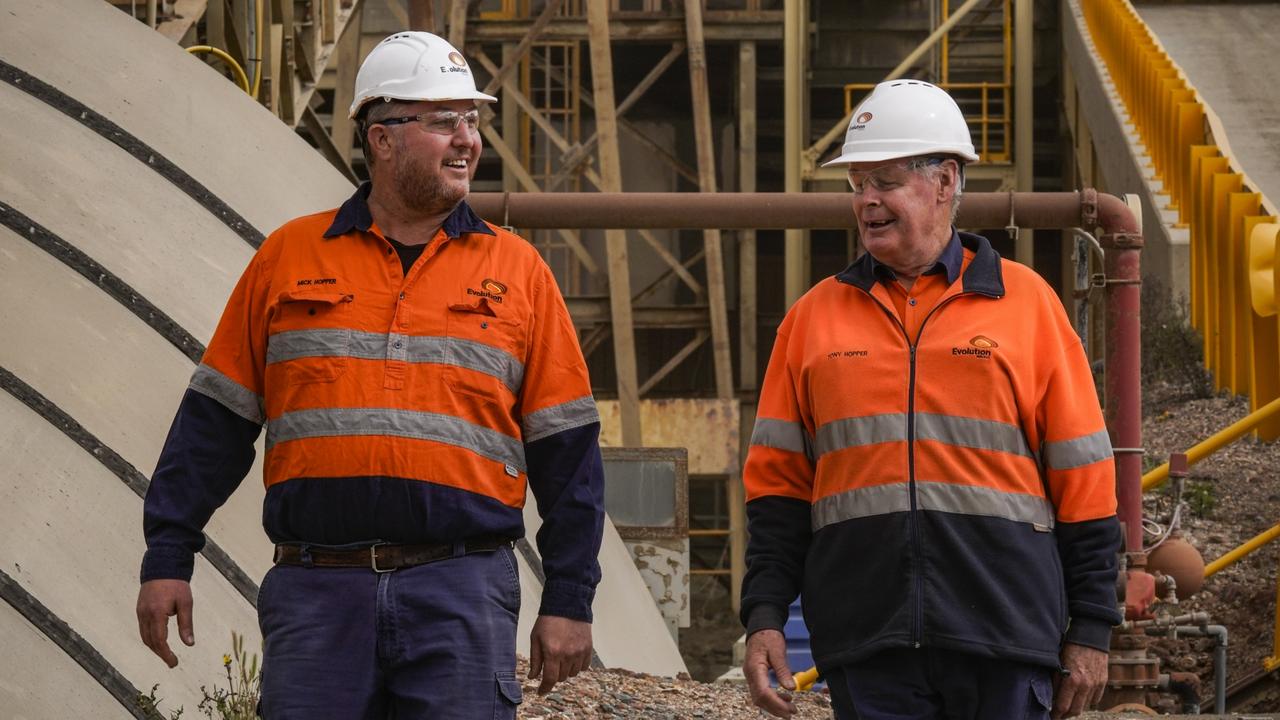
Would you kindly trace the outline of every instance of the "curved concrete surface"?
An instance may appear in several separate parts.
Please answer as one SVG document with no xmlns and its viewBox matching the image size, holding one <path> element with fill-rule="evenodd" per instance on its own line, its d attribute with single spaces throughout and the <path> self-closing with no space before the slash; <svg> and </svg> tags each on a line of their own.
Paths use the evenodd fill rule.
<svg viewBox="0 0 1280 720">
<path fill-rule="evenodd" d="M 18 401 L 19 391 L 0 392 L 0 509 L 0 565 L 24 591 L 57 615 L 141 691 L 161 682 L 160 694 L 194 712 L 200 685 L 217 682 L 232 627 L 259 642 L 251 605 L 206 559 L 198 559 L 195 581 L 198 645 L 190 650 L 176 644 L 183 665 L 171 673 L 137 641 L 133 610 L 142 545 L 140 499 L 116 472 L 136 483 L 151 472 L 194 364 L 190 356 L 212 333 L 223 304 L 252 252 L 249 242 L 290 217 L 334 206 L 353 188 L 294 133 L 212 70 L 101 0 L 0 1 L 0 196 L 0 380 L 8 372 L 57 407 L 43 417 Z M 597 652 L 606 665 L 671 675 L 685 667 L 624 547 L 610 524 L 601 558 L 605 576 L 595 607 Z M 8 684 L 23 675 L 0 664 L 0 716 L 105 717 L 116 711 L 95 687 L 82 690 L 85 672 L 64 658 L 40 665 L 65 692 L 37 701 L 39 683 Z M 207 533 L 230 557 L 230 570 L 257 582 L 269 566 L 270 548 L 260 525 L 262 491 L 260 466 L 255 467 L 229 503 L 215 514 Z M 31 652 L 26 662 L 59 650 L 1 601 L 0 636 Z M 541 590 L 536 574 L 522 561 L 521 647 L 525 650 Z M 132 468 L 112 469 L 65 434 L 65 423 L 76 423 Z M 100 705 L 93 713 L 72 712 L 81 695 Z M 137 140 L 111 138 L 111 122 Z M 157 322 L 149 307 L 174 321 Z M 70 117 L 59 108 L 85 107 Z"/>
<path fill-rule="evenodd" d="M 8 340 L 0 345 L 0 364 L 76 419 L 85 428 L 145 475 L 150 475 L 194 366 L 189 359 L 93 284 L 7 228 L 0 228 L 0 334 Z M 211 522 L 207 531 L 255 581 L 269 568 L 271 550 L 260 525 L 263 490 L 257 468 Z M 140 553 L 132 559 L 135 579 Z M 133 529 L 140 536 L 140 524 Z"/>
<path fill-rule="evenodd" d="M 1203 4 L 1135 5 L 1139 15 L 1155 33 L 1163 46 L 1221 121 L 1232 153 L 1245 173 L 1273 203 L 1280 203 L 1280 125 L 1274 121 L 1280 98 L 1280 4 L 1245 4 L 1213 3 Z"/>
<path fill-rule="evenodd" d="M 0 716 L 10 720 L 44 720 L 48 718 L 101 718 L 105 720 L 130 720 L 134 717 L 127 711 L 90 675 L 20 614 L 4 603 L 0 603 L 0 637 L 5 638 L 5 651 L 0 654 Z"/>
<path fill-rule="evenodd" d="M 52 85 L 121 126 L 186 171 L 264 233 L 295 216 L 335 206 L 350 194 L 350 185 L 319 154 L 309 148 L 295 133 L 203 62 L 102 0 L 0 0 L 0 59 Z M 34 124 L 27 124 L 4 137 L 49 138 Z"/>
<path fill-rule="evenodd" d="M 246 647 L 260 647 L 256 617 L 248 603 L 202 559 L 197 559 L 193 588 L 199 598 L 195 619 L 198 645 L 189 649 L 175 639 L 171 642 L 181 661 L 172 673 L 138 641 L 134 610 L 138 559 L 143 551 L 141 505 L 136 495 L 90 455 L 10 395 L 0 393 L 0 447 L 6 448 L 4 477 L 0 484 L 0 507 L 21 509 L 9 512 L 0 528 L 0 544 L 5 572 L 96 649 L 137 688 L 144 690 L 160 682 L 162 695 L 193 713 L 201 697 L 200 685 L 212 685 L 219 675 L 221 654 L 230 650 L 230 632 L 235 631 L 246 637 Z"/>
</svg>

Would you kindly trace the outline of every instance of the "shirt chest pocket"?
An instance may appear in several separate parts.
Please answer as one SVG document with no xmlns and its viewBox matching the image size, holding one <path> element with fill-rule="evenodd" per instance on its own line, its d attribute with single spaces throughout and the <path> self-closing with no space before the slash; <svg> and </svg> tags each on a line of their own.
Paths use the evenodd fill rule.
<svg viewBox="0 0 1280 720">
<path fill-rule="evenodd" d="M 346 370 L 352 342 L 351 309 L 354 299 L 353 294 L 337 290 L 287 290 L 277 297 L 275 313 L 271 325 L 271 334 L 268 340 L 267 363 L 269 367 L 278 363 L 283 370 L 286 382 L 293 384 L 335 381 Z"/>
<path fill-rule="evenodd" d="M 453 392 L 459 392 L 497 402 L 517 393 L 522 383 L 524 367 L 520 359 L 523 355 L 523 329 L 520 323 L 503 317 L 492 307 L 487 299 L 481 298 L 475 301 L 449 304 L 446 313 L 446 366 L 444 374 L 448 389 Z"/>
</svg>

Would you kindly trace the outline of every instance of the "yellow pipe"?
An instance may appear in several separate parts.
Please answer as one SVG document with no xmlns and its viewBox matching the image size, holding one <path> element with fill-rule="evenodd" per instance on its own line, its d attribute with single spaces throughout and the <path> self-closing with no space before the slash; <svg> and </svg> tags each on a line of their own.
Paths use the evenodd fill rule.
<svg viewBox="0 0 1280 720">
<path fill-rule="evenodd" d="M 1192 447 L 1186 453 L 1189 467 L 1247 434 L 1260 424 L 1280 412 L 1280 398 L 1277 398 L 1243 418 Z M 1170 466 L 1167 462 L 1142 476 L 1142 487 L 1144 491 L 1157 487 L 1167 480 Z"/>
<path fill-rule="evenodd" d="M 1258 535 L 1209 564 L 1205 569 L 1204 576 L 1206 578 L 1235 563 L 1262 546 L 1280 536 L 1280 523 L 1268 530 Z"/>
<path fill-rule="evenodd" d="M 815 666 L 794 675 L 794 680 L 797 691 L 809 691 L 817 681 L 819 677 L 818 669 Z"/>
<path fill-rule="evenodd" d="M 247 93 L 252 95 L 248 79 L 244 71 L 234 58 L 221 49 L 206 45 L 199 45 L 186 48 L 187 52 L 193 54 L 213 54 L 227 64 L 232 70 L 238 85 Z"/>
</svg>

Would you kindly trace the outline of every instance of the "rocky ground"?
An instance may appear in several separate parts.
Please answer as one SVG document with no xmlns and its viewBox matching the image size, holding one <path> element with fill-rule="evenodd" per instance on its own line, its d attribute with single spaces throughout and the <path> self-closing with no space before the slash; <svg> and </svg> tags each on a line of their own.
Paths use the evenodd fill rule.
<svg viewBox="0 0 1280 720">
<path fill-rule="evenodd" d="M 592 670 L 581 674 L 544 696 L 536 695 L 537 681 L 526 680 L 523 685 L 524 701 L 519 709 L 518 718 L 554 720 L 575 720 L 587 718 L 633 718 L 647 720 L 682 720 L 702 718 L 720 720 L 759 719 L 763 714 L 752 707 L 744 686 L 719 683 L 706 683 L 692 680 L 686 674 L 677 679 L 655 677 L 623 670 Z M 796 694 L 797 720 L 831 719 L 831 709 L 826 694 L 809 692 Z M 522 657 L 517 670 L 523 678 L 527 667 Z"/>
<path fill-rule="evenodd" d="M 1208 563 L 1280 522 L 1280 443 L 1265 444 L 1246 437 L 1192 467 L 1182 498 L 1187 504 L 1180 524 L 1183 534 L 1198 548 Z M 1182 603 L 1179 612 L 1207 611 L 1212 623 L 1226 626 L 1229 632 L 1228 659 L 1228 684 L 1236 681 L 1259 669 L 1264 658 L 1272 654 L 1280 547 L 1273 542 L 1208 579 L 1202 591 Z M 1170 452 L 1184 449 L 1249 413 L 1247 400 L 1222 395 L 1205 398 L 1189 398 L 1176 386 L 1150 392 L 1143 432 L 1149 468 L 1166 460 Z M 1155 649 L 1167 669 L 1198 672 L 1207 690 L 1212 687 L 1211 639 L 1189 638 L 1158 641 Z M 1169 520 L 1172 504 L 1168 488 L 1147 494 L 1145 516 L 1164 526 Z M 1242 711 L 1280 711 L 1280 691 L 1259 699 L 1253 707 L 1238 708 Z"/>
</svg>

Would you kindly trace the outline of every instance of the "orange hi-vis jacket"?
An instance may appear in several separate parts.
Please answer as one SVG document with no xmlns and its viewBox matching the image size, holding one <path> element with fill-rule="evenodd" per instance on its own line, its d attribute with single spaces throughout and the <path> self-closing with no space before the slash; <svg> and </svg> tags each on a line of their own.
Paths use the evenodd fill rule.
<svg viewBox="0 0 1280 720">
<path fill-rule="evenodd" d="M 748 503 L 748 568 L 742 591 L 742 617 L 749 630 L 783 627 L 786 606 L 800 594 L 818 667 L 837 667 L 889 648 L 932 646 L 1056 667 L 1063 640 L 1107 650 L 1110 626 L 1119 622 L 1115 587 L 1120 539 L 1111 448 L 1085 353 L 1056 295 L 1033 270 L 1001 259 L 983 237 L 955 232 L 949 249 L 962 264 L 914 336 L 908 336 L 869 254 L 814 287 L 791 308 L 780 327 L 766 375 L 744 474 Z"/>
<path fill-rule="evenodd" d="M 201 472 L 186 445 L 210 452 L 202 433 L 188 429 L 203 414 L 229 411 L 254 427 L 266 425 L 264 525 L 273 541 L 342 545 L 376 542 L 424 543 L 457 542 L 481 536 L 520 537 L 527 482 L 545 518 L 539 537 L 546 577 L 543 613 L 589 619 L 603 519 L 598 416 L 576 333 L 554 278 L 535 248 L 515 234 L 485 223 L 461 202 L 405 276 L 399 256 L 371 220 L 366 184 L 341 208 L 293 220 L 268 236 L 238 283 L 193 380 L 171 435 L 148 501 L 148 556 L 161 558 L 189 548 L 188 537 L 165 527 L 194 524 L 171 488 Z M 232 486 L 240 479 L 210 478 L 207 486 Z"/>
</svg>

